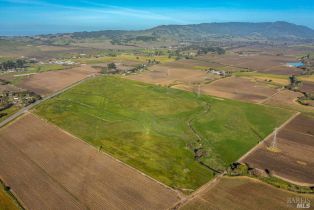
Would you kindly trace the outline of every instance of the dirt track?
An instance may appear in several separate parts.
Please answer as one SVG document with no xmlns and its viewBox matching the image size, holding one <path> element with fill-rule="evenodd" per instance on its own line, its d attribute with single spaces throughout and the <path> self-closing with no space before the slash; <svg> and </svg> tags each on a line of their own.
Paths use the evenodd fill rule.
<svg viewBox="0 0 314 210">
<path fill-rule="evenodd" d="M 77 68 L 56 71 L 52 71 L 35 74 L 30 76 L 22 81 L 18 86 L 25 89 L 32 91 L 43 96 L 45 96 L 58 91 L 70 85 L 98 72 L 97 70 L 87 65 L 84 66 L 76 67 Z"/>
<path fill-rule="evenodd" d="M 18 198 L 27 209 L 146 209 L 166 209 L 175 203 L 178 199 L 176 192 L 163 186 L 133 169 L 100 152 L 83 142 L 65 133 L 58 128 L 45 122 L 32 114 L 27 114 L 13 123 L 0 130 L 0 178 L 11 188 Z"/>
</svg>

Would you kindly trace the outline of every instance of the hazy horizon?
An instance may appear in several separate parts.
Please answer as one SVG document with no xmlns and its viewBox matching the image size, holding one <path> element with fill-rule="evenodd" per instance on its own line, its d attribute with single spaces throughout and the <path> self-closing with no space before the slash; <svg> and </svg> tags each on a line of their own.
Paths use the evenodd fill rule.
<svg viewBox="0 0 314 210">
<path fill-rule="evenodd" d="M 183 24 L 160 24 L 162 25 L 157 25 L 145 28 L 133 29 L 121 29 L 117 28 L 113 29 L 107 28 L 103 29 L 87 30 L 83 30 L 65 31 L 55 32 L 47 33 L 43 33 L 40 29 L 37 34 L 36 31 L 32 31 L 35 33 L 31 34 L 15 34 L 9 35 L 11 34 L 6 35 L 2 35 L 0 32 L 0 36 L 6 37 L 10 37 L 27 36 L 32 36 L 49 35 L 62 34 L 78 32 L 92 32 L 96 31 L 115 30 L 121 30 L 130 31 L 145 30 L 160 26 L 165 25 L 185 25 Z M 205 24 L 210 23 L 208 24 L 215 23 L 272 23 L 270 22 L 246 22 L 242 21 L 244 22 L 208 22 L 192 23 L 189 24 Z M 277 20 L 279 21 L 272 21 L 275 22 L 284 22 L 281 20 Z M 314 30 L 314 28 L 309 27 L 310 29 Z M 307 27 L 309 26 L 302 25 L 300 26 L 304 26 Z M 293 23 L 289 22 L 288 23 L 294 24 L 296 23 Z M 296 24 L 296 25 L 300 25 L 298 24 Z"/>
<path fill-rule="evenodd" d="M 284 3 L 272 0 L 260 1 L 262 0 L 254 1 L 243 0 L 233 1 L 228 0 L 218 1 L 204 1 L 197 0 L 190 2 L 161 0 L 157 2 L 137 1 L 121 1 L 113 0 L 104 2 L 99 0 L 89 1 L 82 0 L 76 1 L 28 0 L 0 0 L 0 36 L 13 36 L 64 33 L 84 31 L 113 30 L 139 30 L 151 28 L 160 25 L 170 25 L 175 24 L 180 25 L 219 22 L 270 22 L 283 21 L 314 28 L 314 4 L 304 0 L 296 1 L 288 0 Z"/>
</svg>

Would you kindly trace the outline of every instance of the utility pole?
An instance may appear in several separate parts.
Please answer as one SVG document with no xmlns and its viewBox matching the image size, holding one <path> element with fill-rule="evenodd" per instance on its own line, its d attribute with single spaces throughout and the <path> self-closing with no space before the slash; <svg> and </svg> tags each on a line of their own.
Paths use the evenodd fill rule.
<svg viewBox="0 0 314 210">
<path fill-rule="evenodd" d="M 277 138 L 278 128 L 275 128 L 274 133 L 273 142 L 272 140 L 271 148 L 273 149 L 277 149 Z"/>
</svg>

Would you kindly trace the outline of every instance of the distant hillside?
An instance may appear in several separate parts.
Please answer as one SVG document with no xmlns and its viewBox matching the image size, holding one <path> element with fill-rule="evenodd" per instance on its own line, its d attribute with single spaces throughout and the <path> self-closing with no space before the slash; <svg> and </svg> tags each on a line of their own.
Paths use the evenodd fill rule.
<svg viewBox="0 0 314 210">
<path fill-rule="evenodd" d="M 208 23 L 188 25 L 165 25 L 146 30 L 138 31 L 118 31 L 112 30 L 92 32 L 83 32 L 73 33 L 72 36 L 76 38 L 93 38 L 104 37 L 112 39 L 123 39 L 148 41 L 152 41 L 163 38 L 170 39 L 177 39 L 193 40 L 211 38 L 218 38 L 222 37 L 233 38 L 237 37 L 248 38 L 273 39 L 314 39 L 314 30 L 307 27 L 284 22 L 249 23 L 241 22 L 231 22 L 227 23 Z"/>
<path fill-rule="evenodd" d="M 231 22 L 229 23 L 207 23 L 191 25 L 177 25 L 161 26 L 154 28 L 150 30 L 154 35 L 170 34 L 180 36 L 185 36 L 192 37 L 196 34 L 200 37 L 216 35 L 217 36 L 257 36 L 264 37 L 270 39 L 287 38 L 314 39 L 314 30 L 307 27 L 284 22 L 252 23 Z"/>
</svg>

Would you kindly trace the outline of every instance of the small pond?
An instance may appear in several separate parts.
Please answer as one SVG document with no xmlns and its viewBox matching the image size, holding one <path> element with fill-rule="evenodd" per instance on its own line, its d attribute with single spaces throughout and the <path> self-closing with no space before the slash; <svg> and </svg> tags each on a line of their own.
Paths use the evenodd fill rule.
<svg viewBox="0 0 314 210">
<path fill-rule="evenodd" d="M 304 63 L 300 62 L 291 62 L 286 64 L 288 65 L 286 66 L 295 67 L 303 67 L 304 65 Z"/>
</svg>

